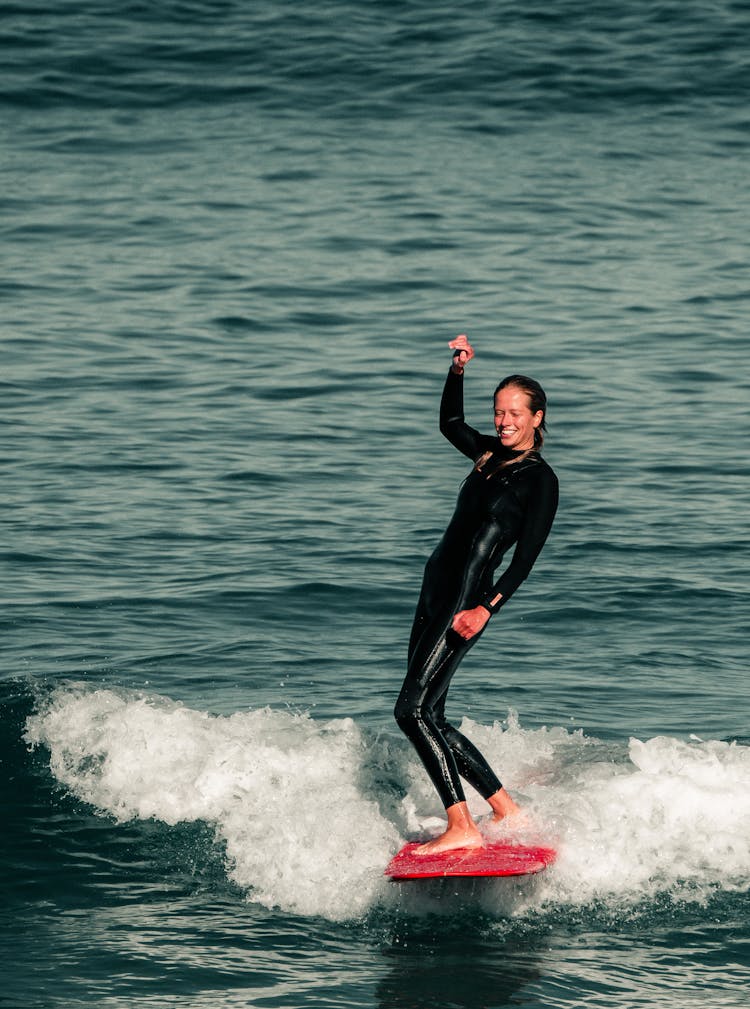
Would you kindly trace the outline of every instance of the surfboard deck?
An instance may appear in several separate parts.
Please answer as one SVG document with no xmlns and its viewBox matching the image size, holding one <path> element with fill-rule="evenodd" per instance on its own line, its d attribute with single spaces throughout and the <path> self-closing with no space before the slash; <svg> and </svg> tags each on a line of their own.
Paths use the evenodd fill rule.
<svg viewBox="0 0 750 1009">
<path fill-rule="evenodd" d="M 393 858 L 383 873 L 394 881 L 446 877 L 491 877 L 524 875 L 538 873 L 554 862 L 557 852 L 553 849 L 545 847 L 520 845 L 502 842 L 488 844 L 481 848 L 466 848 L 430 855 L 415 855 L 415 850 L 420 846 L 420 842 L 409 842 Z"/>
</svg>

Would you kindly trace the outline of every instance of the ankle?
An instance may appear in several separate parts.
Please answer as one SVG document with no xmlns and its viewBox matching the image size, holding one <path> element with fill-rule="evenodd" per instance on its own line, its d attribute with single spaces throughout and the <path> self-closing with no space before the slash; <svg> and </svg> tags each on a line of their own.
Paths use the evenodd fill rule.
<svg viewBox="0 0 750 1009">
<path fill-rule="evenodd" d="M 507 816 L 516 814 L 522 810 L 505 789 L 502 788 L 487 799 L 487 800 L 493 811 L 495 819 L 501 819 Z"/>
<path fill-rule="evenodd" d="M 468 808 L 468 804 L 464 801 L 455 804 L 447 808 L 446 811 L 448 822 L 448 830 L 462 831 L 468 834 L 479 833 L 479 831 Z"/>
</svg>

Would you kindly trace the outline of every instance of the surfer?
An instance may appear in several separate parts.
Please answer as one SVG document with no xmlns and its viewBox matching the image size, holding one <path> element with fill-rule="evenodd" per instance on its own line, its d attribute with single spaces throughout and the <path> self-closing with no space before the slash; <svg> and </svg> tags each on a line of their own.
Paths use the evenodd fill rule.
<svg viewBox="0 0 750 1009">
<path fill-rule="evenodd" d="M 444 833 L 417 849 L 422 854 L 483 845 L 483 838 L 467 807 L 461 776 L 487 800 L 496 821 L 521 812 L 478 749 L 445 718 L 445 703 L 450 681 L 462 658 L 480 637 L 492 615 L 499 610 L 528 575 L 548 535 L 557 508 L 558 486 L 556 475 L 540 455 L 547 407 L 545 394 L 538 382 L 521 375 L 511 375 L 499 384 L 494 395 L 495 436 L 483 435 L 465 423 L 463 409 L 463 373 L 475 353 L 464 334 L 449 343 L 454 352 L 440 404 L 440 430 L 446 438 L 475 464 L 461 486 L 454 514 L 442 539 L 427 562 L 409 644 L 407 673 L 395 709 L 396 720 L 416 749 L 447 810 L 448 824 Z M 494 574 L 506 550 L 515 543 L 512 560 L 498 580 Z"/>
</svg>

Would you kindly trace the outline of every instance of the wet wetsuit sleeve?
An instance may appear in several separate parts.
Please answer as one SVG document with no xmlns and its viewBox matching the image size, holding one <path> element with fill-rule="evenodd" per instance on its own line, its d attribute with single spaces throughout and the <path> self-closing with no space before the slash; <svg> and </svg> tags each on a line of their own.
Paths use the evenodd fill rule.
<svg viewBox="0 0 750 1009">
<path fill-rule="evenodd" d="M 494 613 L 504 605 L 530 572 L 549 534 L 557 509 L 559 492 L 557 478 L 551 469 L 546 468 L 531 490 L 524 520 L 511 562 L 481 604 Z M 503 598 L 493 606 L 492 602 L 499 593 Z"/>
<path fill-rule="evenodd" d="M 494 439 L 489 438 L 467 424 L 464 419 L 463 400 L 463 374 L 455 374 L 451 368 L 448 373 L 440 404 L 440 432 L 460 451 L 474 461 L 487 448 L 492 446 Z"/>
</svg>

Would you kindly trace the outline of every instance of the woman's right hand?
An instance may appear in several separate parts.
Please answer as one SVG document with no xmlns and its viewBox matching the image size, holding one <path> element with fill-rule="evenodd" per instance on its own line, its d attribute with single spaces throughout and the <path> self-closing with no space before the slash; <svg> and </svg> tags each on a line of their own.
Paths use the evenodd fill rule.
<svg viewBox="0 0 750 1009">
<path fill-rule="evenodd" d="M 453 340 L 449 342 L 448 346 L 454 350 L 453 364 L 452 365 L 454 371 L 459 375 L 463 370 L 464 366 L 474 357 L 474 351 L 469 343 L 465 334 L 461 334 Z"/>
</svg>

